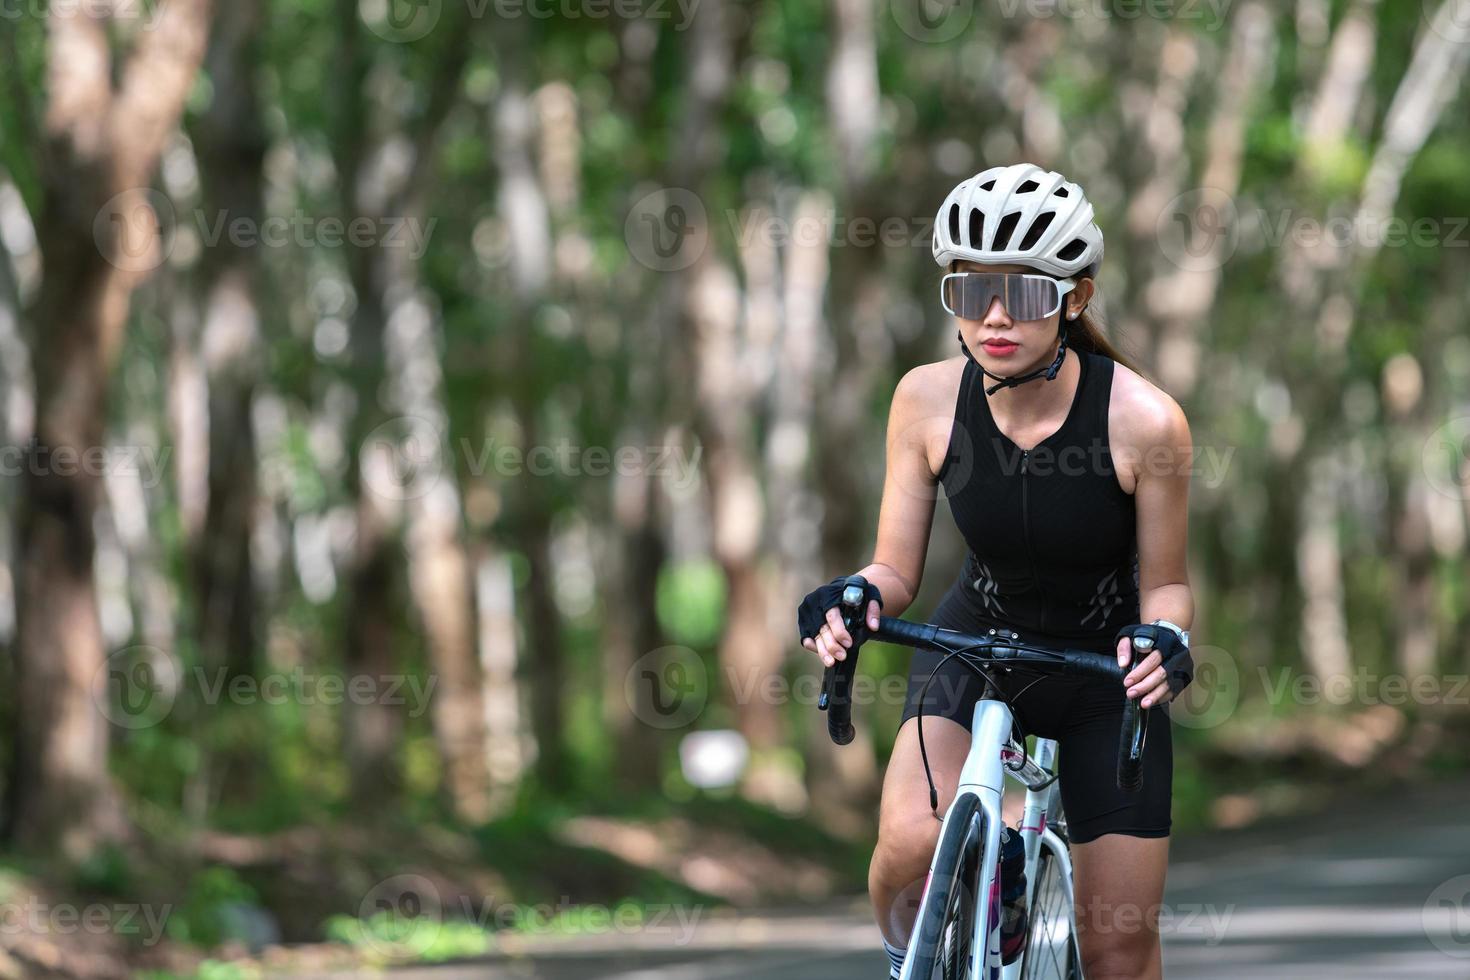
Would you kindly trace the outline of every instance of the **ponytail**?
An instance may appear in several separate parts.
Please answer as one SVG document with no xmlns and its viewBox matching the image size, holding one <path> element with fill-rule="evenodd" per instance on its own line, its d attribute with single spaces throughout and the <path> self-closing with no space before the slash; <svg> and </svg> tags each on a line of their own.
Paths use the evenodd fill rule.
<svg viewBox="0 0 1470 980">
<path fill-rule="evenodd" d="M 1089 308 L 1083 311 L 1076 320 L 1067 321 L 1067 341 L 1069 346 L 1088 350 L 1106 357 L 1142 375 L 1142 371 L 1132 359 L 1122 353 L 1108 340 L 1102 319 Z M 1095 278 L 1099 263 L 1094 263 L 1077 275 L 1077 279 Z"/>
</svg>

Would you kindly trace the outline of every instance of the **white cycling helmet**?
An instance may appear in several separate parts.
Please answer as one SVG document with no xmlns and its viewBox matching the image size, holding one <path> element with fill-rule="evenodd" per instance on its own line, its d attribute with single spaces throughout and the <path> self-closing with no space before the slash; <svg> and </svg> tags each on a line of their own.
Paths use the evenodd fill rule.
<svg viewBox="0 0 1470 980">
<path fill-rule="evenodd" d="M 990 168 L 961 182 L 948 195 L 937 213 L 932 244 L 933 256 L 939 265 L 947 267 L 951 261 L 966 260 L 994 264 L 1022 264 L 1059 277 L 1071 277 L 1103 259 L 1103 234 L 1093 220 L 1094 210 L 1079 186 L 1059 174 L 1028 163 Z"/>
</svg>

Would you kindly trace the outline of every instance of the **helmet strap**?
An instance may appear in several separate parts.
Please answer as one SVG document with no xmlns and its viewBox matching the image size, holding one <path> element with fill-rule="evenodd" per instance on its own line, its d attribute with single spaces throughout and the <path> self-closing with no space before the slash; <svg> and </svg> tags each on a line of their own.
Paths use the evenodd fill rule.
<svg viewBox="0 0 1470 980">
<path fill-rule="evenodd" d="M 964 340 L 962 332 L 956 331 L 964 355 L 981 370 L 985 376 L 996 380 L 998 383 L 986 389 L 986 394 L 991 395 L 1000 388 L 1017 386 L 1044 376 L 1048 382 L 1055 379 L 1064 361 L 1067 349 L 1066 318 L 1064 314 L 1059 320 L 1059 337 L 1060 341 L 1055 359 L 1050 366 L 1037 369 L 1023 376 L 1003 377 L 990 372 L 976 360 Z"/>
</svg>

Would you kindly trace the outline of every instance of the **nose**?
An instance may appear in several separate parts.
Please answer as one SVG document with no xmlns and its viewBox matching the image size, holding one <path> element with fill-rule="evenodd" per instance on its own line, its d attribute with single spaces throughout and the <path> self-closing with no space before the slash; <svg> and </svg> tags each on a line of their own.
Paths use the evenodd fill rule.
<svg viewBox="0 0 1470 980">
<path fill-rule="evenodd" d="M 1000 296 L 994 296 L 991 302 L 980 322 L 985 326 L 994 327 L 1009 327 L 1013 322 L 1003 304 Z"/>
</svg>

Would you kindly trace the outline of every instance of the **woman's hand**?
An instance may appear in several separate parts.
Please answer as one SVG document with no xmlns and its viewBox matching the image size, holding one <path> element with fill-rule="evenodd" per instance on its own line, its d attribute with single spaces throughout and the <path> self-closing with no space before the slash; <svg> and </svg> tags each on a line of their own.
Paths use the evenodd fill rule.
<svg viewBox="0 0 1470 980">
<path fill-rule="evenodd" d="M 809 593 L 798 607 L 798 630 L 802 646 L 818 655 L 827 667 L 846 658 L 846 651 L 854 644 L 854 639 L 843 622 L 840 606 L 842 592 L 848 580 L 844 575 Z M 867 598 L 866 623 L 869 630 L 878 628 L 882 599 L 877 587 L 863 580 Z"/>
<path fill-rule="evenodd" d="M 832 666 L 834 662 L 845 659 L 846 649 L 852 647 L 853 639 L 843 623 L 839 609 L 835 607 L 827 610 L 826 619 L 815 638 L 804 638 L 801 643 L 805 648 L 818 654 L 825 666 Z M 868 602 L 867 623 L 870 630 L 878 627 L 881 607 L 875 599 Z"/>
<path fill-rule="evenodd" d="M 1137 699 L 1142 697 L 1141 706 L 1147 708 L 1166 703 L 1173 698 L 1163 666 L 1161 653 L 1154 649 L 1124 677 L 1124 682 L 1128 699 Z M 1118 641 L 1117 652 L 1120 667 L 1127 667 L 1135 660 L 1131 637 L 1123 637 Z"/>
<path fill-rule="evenodd" d="M 1192 679 L 1193 663 L 1188 648 L 1174 632 L 1162 626 L 1135 624 L 1122 629 L 1117 638 L 1116 652 L 1120 667 L 1132 667 L 1123 679 L 1128 699 L 1140 699 L 1143 709 L 1171 702 Z M 1140 662 L 1135 663 L 1135 652 L 1147 654 Z M 1140 641 L 1135 648 L 1135 640 Z"/>
</svg>

